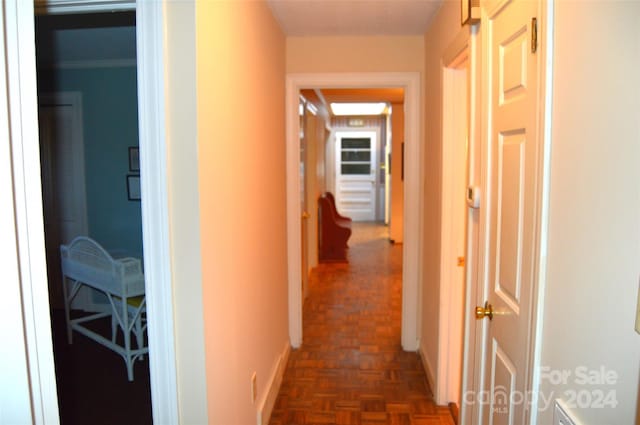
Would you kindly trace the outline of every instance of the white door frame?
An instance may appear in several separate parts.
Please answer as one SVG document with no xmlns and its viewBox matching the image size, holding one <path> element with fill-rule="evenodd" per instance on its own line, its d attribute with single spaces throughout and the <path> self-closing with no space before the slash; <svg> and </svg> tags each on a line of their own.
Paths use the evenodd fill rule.
<svg viewBox="0 0 640 425">
<path fill-rule="evenodd" d="M 142 218 L 148 328 L 150 378 L 153 423 L 179 423 L 176 358 L 172 280 L 167 161 L 167 127 L 165 119 L 165 82 L 166 78 L 164 1 L 137 1 L 136 17 L 139 135 L 142 206 Z"/>
<path fill-rule="evenodd" d="M 0 27 L 4 26 L 0 39 L 6 37 L 0 48 L 3 52 L 2 74 L 7 73 L 2 80 L 2 92 L 6 87 L 6 103 L 9 114 L 1 114 L 3 133 L 8 136 L 10 146 L 12 173 L 2 173 L 2 188 L 13 188 L 13 217 L 7 217 L 3 210 L 2 221 L 15 217 L 15 225 L 10 231 L 16 238 L 3 238 L 2 251 L 16 258 L 2 258 L 9 263 L 16 263 L 16 273 L 8 274 L 19 282 L 10 281 L 5 295 L 14 297 L 6 301 L 11 308 L 7 313 L 17 313 L 12 318 L 18 321 L 2 328 L 3 337 L 13 330 L 17 337 L 4 344 L 15 343 L 9 350 L 3 350 L 3 363 L 13 368 L 10 376 L 18 379 L 14 388 L 2 393 L 2 419 L 25 423 L 48 424 L 59 424 L 57 395 L 49 311 L 48 288 L 41 193 L 35 49 L 33 3 L 21 0 L 5 0 L 0 15 L 4 13 Z M 10 253 L 6 242 L 15 244 Z M 30 403 L 29 410 L 23 408 Z M 24 389 L 26 393 L 17 393 Z"/>
<path fill-rule="evenodd" d="M 462 359 L 458 356 L 464 357 L 462 336 L 464 311 L 464 303 L 460 303 L 464 293 L 468 293 L 472 282 L 467 278 L 457 281 L 459 270 L 455 260 L 461 253 L 453 236 L 464 229 L 457 229 L 458 223 L 453 218 L 460 214 L 467 214 L 467 209 L 460 211 L 457 201 L 465 195 L 456 188 L 455 173 L 461 172 L 468 173 L 469 156 L 466 160 L 467 168 L 461 169 L 460 164 L 454 162 L 454 146 L 445 139 L 451 137 L 459 124 L 455 113 L 457 104 L 451 104 L 452 111 L 442 110 L 442 171 L 440 289 L 440 304 L 438 342 L 438 364 L 436 375 L 435 399 L 437 404 L 443 405 L 460 399 L 460 394 L 455 394 L 461 379 Z M 471 89 L 471 69 L 472 53 L 470 47 L 470 34 L 468 28 L 463 28 L 444 54 L 442 61 L 442 87 L 443 103 L 446 96 L 452 96 L 462 83 L 470 95 L 466 98 L 468 147 L 476 139 L 471 130 L 471 118 L 475 116 L 475 97 Z M 469 251 L 463 249 L 467 272 L 471 267 L 469 261 L 473 261 Z M 458 68 L 463 64 L 467 71 L 464 76 L 456 74 L 461 72 Z M 453 340 L 452 335 L 461 337 Z M 464 83 L 459 80 L 466 79 Z"/>
<path fill-rule="evenodd" d="M 164 35 L 164 1 L 143 1 L 136 3 L 132 0 L 124 1 L 50 0 L 50 7 L 61 6 L 63 12 L 137 10 L 138 89 L 140 152 L 143 203 L 142 208 L 143 236 L 146 281 L 153 282 L 146 290 L 150 357 L 152 408 L 154 423 L 179 423 L 177 385 L 169 229 L 164 82 L 165 78 Z M 59 424 L 59 416 L 50 324 L 41 193 L 34 30 L 34 2 L 18 0 L 6 0 L 6 65 L 8 69 L 9 107 L 11 114 L 11 128 L 10 139 L 13 155 L 13 182 L 15 194 L 15 211 L 26 350 L 29 366 L 29 381 L 33 424 Z"/>
<path fill-rule="evenodd" d="M 287 224 L 289 304 L 289 328 L 291 345 L 296 349 L 302 345 L 302 316 L 301 271 L 299 259 L 301 254 L 300 216 L 299 211 L 299 142 L 298 97 L 300 89 L 342 88 L 401 87 L 405 88 L 405 186 L 404 211 L 405 240 L 403 246 L 402 327 L 401 343 L 405 351 L 416 351 L 418 347 L 418 339 L 419 285 L 421 274 L 422 232 L 422 201 L 421 136 L 420 73 L 337 73 L 315 74 L 287 74 L 286 80 L 287 182 Z"/>
</svg>

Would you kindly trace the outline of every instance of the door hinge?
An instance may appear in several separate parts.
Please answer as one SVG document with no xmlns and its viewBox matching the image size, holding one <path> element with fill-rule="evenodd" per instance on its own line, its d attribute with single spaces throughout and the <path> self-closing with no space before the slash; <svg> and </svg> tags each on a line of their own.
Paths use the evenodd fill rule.
<svg viewBox="0 0 640 425">
<path fill-rule="evenodd" d="M 533 17 L 531 21 L 531 50 L 532 54 L 537 52 L 538 42 L 538 31 L 537 18 Z"/>
</svg>

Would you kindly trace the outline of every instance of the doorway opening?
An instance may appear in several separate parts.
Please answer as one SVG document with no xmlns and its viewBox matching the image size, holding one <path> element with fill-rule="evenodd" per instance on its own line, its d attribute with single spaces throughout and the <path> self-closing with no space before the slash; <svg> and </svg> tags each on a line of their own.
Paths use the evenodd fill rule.
<svg viewBox="0 0 640 425">
<path fill-rule="evenodd" d="M 299 280 L 290 280 L 290 290 L 304 309 L 304 324 L 290 315 L 290 324 L 304 329 L 304 341 L 292 352 L 279 394 L 271 419 L 272 423 L 290 421 L 306 403 L 312 407 L 320 396 L 328 401 L 321 420 L 329 422 L 337 417 L 329 406 L 349 409 L 338 413 L 348 421 L 388 419 L 398 413 L 384 411 L 391 405 L 401 409 L 407 421 L 410 412 L 431 411 L 430 418 L 450 422 L 451 416 L 447 407 L 437 409 L 427 383 L 422 361 L 416 351 L 417 341 L 410 345 L 416 319 L 407 314 L 415 307 L 416 298 L 406 298 L 413 289 L 411 280 L 419 270 L 418 264 L 406 259 L 413 254 L 407 247 L 419 241 L 419 227 L 406 217 L 413 218 L 407 209 L 419 194 L 416 182 L 419 161 L 408 161 L 402 170 L 402 143 L 412 155 L 417 149 L 417 107 L 411 83 L 382 85 L 377 87 L 395 87 L 405 96 L 382 119 L 362 116 L 327 117 L 318 106 L 307 107 L 306 102 L 313 97 L 329 97 L 322 93 L 342 88 L 319 83 L 315 88 L 300 84 L 300 90 L 290 91 L 289 104 L 302 107 L 288 115 L 288 122 L 300 122 L 301 128 L 290 129 L 288 141 L 290 165 L 289 185 L 288 199 L 297 216 L 295 221 L 289 220 L 289 229 L 299 229 L 298 224 L 312 221 L 313 212 L 300 209 L 299 197 L 317 202 L 316 196 L 327 188 L 338 193 L 343 190 L 351 196 L 336 202 L 339 211 L 333 213 L 326 195 L 320 202 L 322 226 L 326 222 L 325 212 L 350 230 L 346 258 L 349 262 L 339 261 L 319 264 L 311 273 L 308 292 L 299 293 Z M 393 209 L 388 210 L 394 179 L 407 189 L 400 213 L 405 225 L 399 243 L 390 243 L 390 229 L 386 222 L 392 221 Z M 329 398 L 316 392 L 309 385 L 308 376 L 317 376 L 320 387 L 332 389 Z M 309 156 L 301 153 L 315 150 L 321 152 L 322 160 L 305 161 Z M 324 187 L 308 196 L 309 180 L 318 181 Z M 303 233 L 296 255 L 304 254 L 307 242 Z M 295 412 L 286 401 L 295 397 L 298 403 Z M 313 126 L 321 127 L 320 137 L 313 139 Z M 291 252 L 289 266 L 300 264 Z M 330 126 L 327 131 L 323 124 L 316 125 L 324 117 Z M 404 114 L 406 119 L 387 125 Z M 347 176 L 347 183 L 341 186 L 340 177 Z M 357 76 L 359 83 L 368 78 Z M 307 275 L 307 268 L 301 271 L 303 277 Z M 361 85 L 357 90 L 369 90 Z M 352 220 L 343 221 L 348 214 Z M 391 147 L 397 141 L 399 148 Z M 302 186 L 292 185 L 294 180 Z"/>
<path fill-rule="evenodd" d="M 399 88 L 404 91 L 404 102 L 405 122 L 402 127 L 405 131 L 406 158 L 412 158 L 405 163 L 404 184 L 411 195 L 404 197 L 402 215 L 404 226 L 412 232 L 403 232 L 402 324 L 401 341 L 403 349 L 414 352 L 418 347 L 417 328 L 419 259 L 420 253 L 420 226 L 419 214 L 421 199 L 419 188 L 420 177 L 418 109 L 419 89 L 419 75 L 414 73 L 398 74 L 374 74 L 337 74 L 291 75 L 287 77 L 287 166 L 288 170 L 287 193 L 289 259 L 301 258 L 303 247 L 302 223 L 305 210 L 301 211 L 302 199 L 308 197 L 304 190 L 304 179 L 300 179 L 301 145 L 300 140 L 301 126 L 300 114 L 305 112 L 300 107 L 300 95 L 302 90 L 321 91 L 336 89 L 372 89 Z M 295 349 L 302 344 L 302 309 L 305 291 L 301 283 L 306 275 L 300 261 L 290 261 L 289 266 L 289 317 L 291 344 Z M 332 142 L 327 144 L 329 148 L 324 154 L 326 163 L 336 167 L 335 137 Z M 335 187 L 335 182 L 329 182 L 331 173 L 326 172 L 325 187 Z"/>
<path fill-rule="evenodd" d="M 65 423 L 152 423 L 150 383 L 148 355 L 138 358 L 133 365 L 132 382 L 128 380 L 125 363 L 119 354 L 75 332 L 72 345 L 67 342 L 60 246 L 68 244 L 77 236 L 90 237 L 106 250 L 113 259 L 131 258 L 143 261 L 138 138 L 138 112 L 136 56 L 136 12 L 67 15 L 42 15 L 36 17 L 37 64 L 41 160 L 46 250 L 54 353 L 60 418 Z M 71 302 L 71 315 L 75 318 L 111 311 L 110 301 L 100 292 L 83 286 Z M 92 322 L 91 330 L 107 339 L 112 337 L 112 325 L 106 317 Z M 124 335 L 116 329 L 116 343 Z"/>
<path fill-rule="evenodd" d="M 335 246 L 332 229 L 347 236 L 343 243 L 347 247 L 375 241 L 381 238 L 392 243 L 402 243 L 402 231 L 393 240 L 391 228 L 402 229 L 403 203 L 398 201 L 403 195 L 403 167 L 397 166 L 392 174 L 392 156 L 402 159 L 401 149 L 404 143 L 404 88 L 300 89 L 300 179 L 302 198 L 302 277 L 303 299 L 307 298 L 310 282 L 316 282 L 318 263 L 337 262 L 349 263 L 359 249 L 349 250 Z M 325 216 L 330 215 L 340 222 L 335 229 Z M 378 107 L 376 111 L 367 111 L 372 105 Z M 328 205 L 333 212 L 329 214 L 324 210 Z M 373 254 L 371 267 L 375 267 Z M 359 257 L 360 264 L 366 259 Z"/>
<path fill-rule="evenodd" d="M 366 88 L 361 89 L 301 89 L 300 94 L 300 174 L 302 225 L 302 285 L 304 298 L 306 299 L 308 274 L 322 261 L 346 260 L 347 251 L 323 242 L 320 201 L 328 201 L 337 217 L 350 228 L 352 223 L 365 222 L 381 224 L 384 230 L 385 239 L 402 244 L 402 231 L 393 240 L 391 229 L 402 229 L 403 203 L 398 201 L 403 196 L 402 167 L 398 166 L 393 178 L 391 172 L 392 150 L 400 160 L 404 133 L 404 88 Z M 376 104 L 381 107 L 374 114 L 366 115 L 356 109 L 345 113 L 334 113 L 336 107 L 347 105 L 357 109 Z M 391 222 L 391 209 L 393 205 L 393 222 Z"/>
</svg>

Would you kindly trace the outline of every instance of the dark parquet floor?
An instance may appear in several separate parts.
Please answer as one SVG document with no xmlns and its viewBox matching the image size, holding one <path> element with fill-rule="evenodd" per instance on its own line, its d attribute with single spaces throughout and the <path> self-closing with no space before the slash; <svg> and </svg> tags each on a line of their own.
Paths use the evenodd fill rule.
<svg viewBox="0 0 640 425">
<path fill-rule="evenodd" d="M 270 421 L 270 425 L 345 424 L 359 424 L 454 425 L 449 407 L 435 406 L 418 353 L 403 351 L 400 344 L 401 319 L 402 246 L 388 243 L 386 226 L 354 223 L 353 234 L 349 243 L 348 264 L 321 264 L 312 273 L 308 297 L 305 302 L 303 317 L 304 342 L 300 348 L 291 352 L 284 378 Z"/>
</svg>

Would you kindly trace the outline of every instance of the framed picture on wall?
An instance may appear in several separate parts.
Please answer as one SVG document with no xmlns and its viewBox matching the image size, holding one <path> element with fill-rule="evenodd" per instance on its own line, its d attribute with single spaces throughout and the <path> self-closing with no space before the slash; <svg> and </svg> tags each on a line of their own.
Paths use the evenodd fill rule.
<svg viewBox="0 0 640 425">
<path fill-rule="evenodd" d="M 127 175 L 127 190 L 128 200 L 133 201 L 141 201 L 140 176 L 138 175 Z"/>
<path fill-rule="evenodd" d="M 129 147 L 129 171 L 134 172 L 139 172 L 140 170 L 139 155 L 139 148 L 137 147 Z"/>
</svg>

